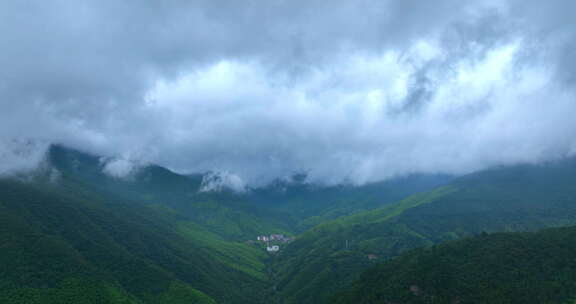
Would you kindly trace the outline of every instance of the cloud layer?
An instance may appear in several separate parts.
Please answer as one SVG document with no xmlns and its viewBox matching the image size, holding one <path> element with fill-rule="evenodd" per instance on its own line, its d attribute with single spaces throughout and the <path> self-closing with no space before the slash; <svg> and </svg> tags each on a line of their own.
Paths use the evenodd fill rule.
<svg viewBox="0 0 576 304">
<path fill-rule="evenodd" d="M 497 165 L 544 161 L 576 154 L 575 119 L 576 23 L 570 15 L 576 5 L 571 1 L 528 2 L 524 1 L 349 1 L 165 1 L 161 2 L 129 1 L 9 1 L 0 2 L 0 150 L 3 164 L 0 171 L 8 172 L 35 162 L 38 153 L 20 153 L 19 147 L 29 142 L 55 142 L 136 163 L 154 162 L 185 173 L 212 171 L 228 172 L 239 183 L 257 184 L 296 172 L 307 172 L 312 181 L 328 183 L 363 183 L 416 172 L 461 174 Z M 116 173 L 126 167 L 119 162 L 109 166 Z M 22 162 L 23 155 L 34 155 L 32 160 Z"/>
</svg>

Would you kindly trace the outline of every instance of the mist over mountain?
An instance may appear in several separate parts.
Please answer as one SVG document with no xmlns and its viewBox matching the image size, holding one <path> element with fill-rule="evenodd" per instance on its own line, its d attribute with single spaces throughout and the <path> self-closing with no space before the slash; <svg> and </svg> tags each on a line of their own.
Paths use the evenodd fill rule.
<svg viewBox="0 0 576 304">
<path fill-rule="evenodd" d="M 294 0 L 242 1 L 208 0 L 131 1 L 99 0 L 0 0 L 0 304 L 101 304 L 276 303 L 280 304 L 361 303 L 575 303 L 574 248 L 576 217 L 576 118 L 576 2 L 568 0 L 532 1 L 510 0 L 461 1 L 455 0 Z"/>
<path fill-rule="evenodd" d="M 261 185 L 296 172 L 307 172 L 310 181 L 327 184 L 346 182 L 360 184 L 416 173 L 464 174 L 494 166 L 549 161 L 576 153 L 574 76 L 576 32 L 572 15 L 574 2 L 559 0 L 536 3 L 515 0 L 471 2 L 446 0 L 423 3 L 419 1 L 277 1 L 241 3 L 225 1 L 172 1 L 166 4 L 106 1 L 3 1 L 0 5 L 0 122 L 0 154 L 4 160 L 0 172 L 7 172 L 31 166 L 49 143 L 58 143 L 90 152 L 142 164 L 155 163 L 182 173 L 229 172 L 238 185 Z M 15 152 L 22 141 L 41 142 L 33 153 L 23 154 Z M 126 162 L 116 162 L 108 168 L 117 173 L 130 172 Z"/>
</svg>

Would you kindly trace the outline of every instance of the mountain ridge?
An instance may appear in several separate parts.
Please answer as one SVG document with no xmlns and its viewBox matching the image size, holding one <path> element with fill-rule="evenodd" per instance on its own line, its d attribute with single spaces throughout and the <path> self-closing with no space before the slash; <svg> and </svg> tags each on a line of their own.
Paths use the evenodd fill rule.
<svg viewBox="0 0 576 304">
<path fill-rule="evenodd" d="M 358 278 L 361 273 L 375 263 L 397 256 L 410 249 L 427 246 L 484 232 L 515 231 L 532 231 L 548 227 L 557 227 L 576 224 L 576 159 L 572 158 L 557 162 L 541 165 L 522 165 L 494 169 L 471 174 L 454 180 L 449 186 L 410 196 L 395 204 L 325 222 L 309 230 L 291 244 L 280 255 L 276 266 L 279 273 L 279 289 L 286 299 L 286 303 L 322 303 L 328 300 L 332 294 Z"/>
</svg>

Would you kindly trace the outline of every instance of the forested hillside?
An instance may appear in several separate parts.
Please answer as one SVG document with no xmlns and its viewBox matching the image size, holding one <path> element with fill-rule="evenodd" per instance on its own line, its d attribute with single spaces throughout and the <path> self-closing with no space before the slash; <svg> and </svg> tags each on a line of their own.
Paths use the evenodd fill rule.
<svg viewBox="0 0 576 304">
<path fill-rule="evenodd" d="M 374 267 L 363 273 L 360 279 L 348 290 L 333 297 L 330 303 L 346 304 L 375 303 L 517 303 L 571 303 L 576 297 L 576 227 L 543 230 L 535 233 L 506 233 L 482 234 L 462 240 L 449 242 L 428 248 L 414 250 Z"/>
<path fill-rule="evenodd" d="M 290 220 L 273 211 L 257 207 L 244 197 L 228 191 L 214 192 L 199 192 L 203 176 L 186 176 L 177 174 L 165 168 L 153 165 L 137 167 L 131 175 L 119 178 L 108 175 L 103 172 L 104 166 L 100 157 L 59 146 L 53 146 L 49 151 L 47 167 L 57 171 L 59 176 L 67 180 L 72 180 L 86 188 L 112 199 L 121 198 L 127 202 L 140 205 L 156 205 L 171 209 L 190 218 L 194 222 L 228 240 L 243 241 L 252 239 L 257 235 L 264 233 L 290 233 Z"/>
<path fill-rule="evenodd" d="M 97 194 L 76 184 L 63 180 L 57 185 L 28 181 L 0 180 L 0 302 L 17 304 L 46 303 L 151 303 L 260 303 L 269 289 L 264 262 L 266 257 L 260 249 L 247 244 L 229 242 L 189 221 L 185 217 L 163 209 L 125 203 L 121 200 L 104 199 Z"/>
<path fill-rule="evenodd" d="M 576 219 L 576 1 L 487 0 L 483 1 L 431 0 L 244 1 L 226 0 L 0 0 L 0 304 L 240 304 L 425 303 L 477 303 L 576 304 L 576 267 L 570 259 L 574 246 L 560 245 L 574 240 Z"/>
<path fill-rule="evenodd" d="M 123 178 L 114 177 L 104 173 L 105 162 L 100 157 L 54 144 L 50 149 L 46 167 L 57 172 L 60 177 L 71 180 L 105 196 L 113 198 L 122 198 L 129 202 L 147 205 L 154 204 L 169 208 L 189 217 L 198 224 L 226 239 L 243 241 L 252 239 L 261 234 L 279 233 L 290 234 L 300 232 L 315 225 L 338 217 L 376 208 L 399 200 L 411 194 L 431 189 L 449 182 L 453 177 L 442 175 L 416 175 L 360 186 L 349 185 L 327 186 L 306 183 L 304 175 L 295 175 L 291 181 L 278 181 L 266 186 L 239 193 L 225 188 L 219 191 L 201 191 L 203 175 L 181 175 L 159 166 L 147 165 L 136 168 L 132 174 Z"/>
<path fill-rule="evenodd" d="M 279 288 L 288 303 L 325 303 L 330 295 L 358 278 L 360 273 L 371 265 L 401 254 L 407 250 L 485 232 L 510 231 L 529 231 L 549 227 L 569 225 L 576 223 L 576 161 L 571 159 L 539 166 L 526 165 L 489 170 L 460 178 L 449 185 L 432 191 L 411 196 L 393 205 L 323 223 L 303 234 L 280 255 L 276 267 L 279 274 Z"/>
<path fill-rule="evenodd" d="M 446 175 L 421 175 L 415 174 L 385 181 L 360 185 L 353 185 L 349 184 L 330 186 L 325 186 L 308 183 L 305 175 L 296 175 L 287 181 L 278 180 L 271 184 L 264 187 L 252 189 L 247 195 L 247 199 L 261 207 L 279 212 L 292 220 L 295 231 L 302 232 L 309 228 L 329 220 L 359 212 L 373 209 L 396 202 L 412 194 L 433 189 L 449 183 L 454 177 Z"/>
<path fill-rule="evenodd" d="M 0 235 L 2 242 L 0 265 L 4 275 L 0 281 L 0 300 L 16 303 L 146 303 L 262 303 L 272 301 L 284 303 L 329 303 L 334 294 L 347 289 L 366 269 L 416 248 L 481 234 L 506 231 L 531 231 L 543 228 L 576 224 L 576 160 L 570 159 L 542 165 L 525 165 L 497 168 L 464 176 L 447 183 L 451 178 L 443 176 L 414 176 L 355 188 L 351 186 L 323 187 L 300 182 L 271 186 L 240 193 L 230 191 L 200 192 L 202 177 L 180 175 L 158 166 L 143 166 L 126 179 L 105 175 L 103 161 L 98 157 L 54 145 L 42 167 L 32 173 L 2 179 L 0 183 Z M 266 253 L 265 242 L 254 242 L 256 236 L 280 233 L 297 236 L 293 242 L 281 244 L 279 253 Z M 409 195 L 438 185 L 442 185 L 431 190 Z M 316 225 L 303 233 L 299 231 L 310 225 Z"/>
<path fill-rule="evenodd" d="M 447 177 L 415 177 L 385 184 L 357 188 L 350 186 L 324 188 L 301 184 L 289 186 L 288 192 L 269 188 L 240 193 L 230 191 L 200 192 L 202 176 L 183 176 L 154 165 L 142 166 L 125 178 L 115 177 L 104 173 L 105 159 L 57 145 L 52 146 L 42 167 L 30 174 L 3 179 L 0 184 L 3 240 L 2 263 L 7 275 L 3 277 L 1 299 L 18 303 L 101 303 L 126 301 L 130 303 L 177 303 L 188 300 L 228 303 L 258 303 L 278 295 L 272 294 L 272 284 L 268 272 L 270 258 L 261 244 L 244 243 L 260 234 L 281 233 L 289 234 L 299 229 L 297 223 L 306 219 L 310 223 L 385 204 L 395 198 L 442 183 Z M 308 206 L 306 210 L 298 211 L 300 206 Z M 17 262 L 7 266 L 13 259 Z"/>
</svg>

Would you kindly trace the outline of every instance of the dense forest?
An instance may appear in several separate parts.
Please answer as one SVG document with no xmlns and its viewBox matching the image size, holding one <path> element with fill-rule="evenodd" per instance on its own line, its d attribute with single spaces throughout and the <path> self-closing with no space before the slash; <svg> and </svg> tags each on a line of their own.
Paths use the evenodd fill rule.
<svg viewBox="0 0 576 304">
<path fill-rule="evenodd" d="M 414 304 L 576 304 L 576 4 L 576 0 L 531 1 L 521 0 L 340 0 L 334 1 L 236 0 L 0 0 L 0 304 L 344 304 L 349 303 Z"/>
<path fill-rule="evenodd" d="M 325 222 L 305 232 L 280 255 L 276 264 L 279 274 L 279 289 L 287 303 L 322 303 L 328 301 L 331 295 L 357 279 L 362 272 L 377 262 L 381 262 L 414 248 L 427 246 L 484 232 L 513 231 L 532 231 L 548 227 L 555 227 L 576 224 L 576 161 L 571 159 L 542 165 L 523 165 L 494 169 L 458 178 L 448 185 L 428 192 L 416 194 L 394 204 Z"/>
<path fill-rule="evenodd" d="M 239 193 L 224 189 L 220 191 L 201 191 L 203 177 L 181 175 L 154 165 L 145 166 L 126 179 L 104 174 L 102 158 L 54 145 L 42 167 L 32 173 L 6 177 L 0 180 L 0 302 L 5 303 L 283 303 L 351 303 L 358 294 L 366 294 L 362 301 L 401 301 L 415 292 L 385 287 L 387 272 L 406 260 L 406 273 L 430 279 L 427 285 L 419 281 L 413 284 L 408 274 L 396 281 L 417 286 L 421 296 L 409 298 L 416 303 L 441 303 L 461 299 L 462 303 L 485 303 L 482 297 L 490 288 L 479 288 L 473 299 L 459 297 L 470 288 L 460 284 L 460 276 L 471 275 L 484 262 L 479 260 L 455 269 L 447 268 L 454 250 L 460 250 L 462 259 L 453 263 L 465 263 L 465 258 L 475 259 L 474 252 L 493 249 L 497 255 L 534 246 L 531 254 L 509 270 L 516 274 L 502 273 L 503 279 L 513 275 L 532 274 L 526 265 L 555 263 L 554 253 L 547 261 L 536 248 L 552 246 L 558 251 L 558 267 L 567 267 L 560 277 L 547 277 L 555 268 L 521 284 L 541 284 L 532 296 L 553 303 L 571 300 L 568 255 L 570 248 L 562 248 L 559 243 L 564 233 L 567 240 L 574 234 L 571 229 L 550 230 L 539 234 L 501 234 L 496 232 L 534 231 L 548 227 L 576 225 L 576 160 L 570 159 L 539 165 L 525 165 L 497 168 L 456 178 L 445 176 L 410 176 L 385 182 L 357 187 L 351 185 L 325 186 L 307 184 L 302 175 L 264 187 Z M 283 234 L 294 239 L 281 245 L 279 253 L 268 253 L 264 242 L 255 241 L 258 235 Z M 487 295 L 492 303 L 509 303 L 509 295 L 523 292 L 517 285 L 504 286 Z M 434 286 L 435 275 L 449 275 L 456 281 Z M 497 276 L 499 272 L 486 272 L 479 280 Z M 465 242 L 451 241 L 469 237 Z"/>
<path fill-rule="evenodd" d="M 463 240 L 453 241 L 427 248 L 413 250 L 399 257 L 378 265 L 365 272 L 350 288 L 333 297 L 331 303 L 460 303 L 571 303 L 576 297 L 576 227 L 549 229 L 540 232 L 480 234 Z"/>
<path fill-rule="evenodd" d="M 253 242 L 257 236 L 278 233 L 289 235 L 298 232 L 299 221 L 329 213 L 335 207 L 329 204 L 300 214 L 284 211 L 279 207 L 304 202 L 308 205 L 323 194 L 334 192 L 332 199 L 345 197 L 348 201 L 363 202 L 347 207 L 358 211 L 375 202 L 381 196 L 354 187 L 310 188 L 297 183 L 284 185 L 289 191 L 276 189 L 280 184 L 248 193 L 235 193 L 231 191 L 200 192 L 202 177 L 180 175 L 164 168 L 152 165 L 144 167 L 127 179 L 111 177 L 103 172 L 103 160 L 99 157 L 56 145 L 51 148 L 44 165 L 33 173 L 3 178 L 0 182 L 0 235 L 2 242 L 0 257 L 3 274 L 0 284 L 0 302 L 17 303 L 264 303 L 275 297 L 271 275 L 273 257 L 267 254 L 263 244 Z M 411 184 L 389 192 L 391 197 L 400 197 L 405 193 L 433 187 L 445 178 L 414 178 L 402 184 Z M 271 197 L 282 198 L 284 203 L 274 204 Z"/>
<path fill-rule="evenodd" d="M 36 186 L 28 182 L 0 181 L 0 230 L 2 275 L 0 279 L 0 303 L 188 303 L 192 300 L 202 303 L 224 302 L 229 303 L 241 303 L 258 302 L 268 289 L 262 253 L 255 248 L 241 243 L 228 242 L 177 215 L 155 208 L 136 207 L 118 201 L 102 200 L 88 192 L 80 193 L 81 188 L 67 189 Z"/>
</svg>

